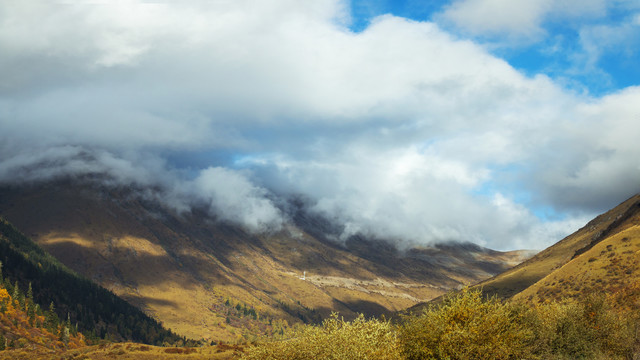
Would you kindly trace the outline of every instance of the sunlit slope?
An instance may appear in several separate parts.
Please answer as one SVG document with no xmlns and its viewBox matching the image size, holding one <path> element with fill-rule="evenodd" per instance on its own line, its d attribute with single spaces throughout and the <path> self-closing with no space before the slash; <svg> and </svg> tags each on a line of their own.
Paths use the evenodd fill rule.
<svg viewBox="0 0 640 360">
<path fill-rule="evenodd" d="M 513 298 L 535 301 L 555 300 L 566 297 L 579 297 L 586 294 L 595 293 L 619 294 L 620 299 L 625 305 L 634 306 L 631 302 L 636 303 L 639 298 L 638 293 L 640 282 L 640 219 L 637 214 L 627 220 L 621 228 L 560 268 L 552 272 L 517 295 Z"/>
<path fill-rule="evenodd" d="M 145 189 L 116 189 L 84 184 L 58 182 L 44 187 L 15 187 L 0 190 L 0 212 L 68 266 L 103 285 L 160 320 L 168 327 L 189 338 L 230 341 L 278 331 L 286 323 L 316 321 L 336 310 L 349 318 L 360 311 L 370 315 L 390 313 L 436 297 L 453 288 L 479 281 L 504 270 L 517 261 L 518 254 L 506 254 L 470 245 L 414 249 L 405 253 L 385 244 L 355 237 L 343 244 L 335 244 L 320 237 L 322 223 L 308 217 L 297 216 L 294 224 L 278 232 L 266 235 L 250 234 L 235 226 L 217 222 L 205 213 L 196 211 L 178 215 L 141 196 Z"/>
<path fill-rule="evenodd" d="M 595 248 L 600 249 L 603 242 L 611 237 L 617 238 L 617 234 L 635 227 L 638 222 L 638 216 L 640 208 L 640 196 L 636 195 L 609 211 L 597 217 L 579 230 L 524 262 L 505 272 L 479 284 L 487 294 L 495 294 L 504 298 L 509 298 L 521 292 L 566 266 L 576 270 L 573 264 L 582 263 L 587 259 L 591 258 Z M 586 271 L 591 271 L 591 267 L 582 269 Z M 530 290 L 525 291 L 528 295 Z M 588 263 L 588 265 L 597 265 Z"/>
</svg>

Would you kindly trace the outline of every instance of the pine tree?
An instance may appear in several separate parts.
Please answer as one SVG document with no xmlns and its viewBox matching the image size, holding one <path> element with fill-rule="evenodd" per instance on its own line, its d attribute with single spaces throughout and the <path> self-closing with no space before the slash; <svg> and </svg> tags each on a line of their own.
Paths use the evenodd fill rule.
<svg viewBox="0 0 640 360">
<path fill-rule="evenodd" d="M 15 282 L 15 284 L 13 287 L 13 291 L 11 295 L 12 299 L 15 301 L 17 301 L 20 296 L 20 291 L 17 279 Z"/>
<path fill-rule="evenodd" d="M 54 303 L 55 302 L 51 301 L 49 308 L 45 315 L 45 327 L 48 329 L 53 332 L 56 331 L 58 324 L 58 320 L 57 315 L 55 312 L 55 308 Z"/>
<path fill-rule="evenodd" d="M 68 345 L 70 338 L 70 331 L 69 327 L 65 325 L 61 331 L 59 340 L 63 342 L 65 345 L 66 346 Z"/>
<path fill-rule="evenodd" d="M 27 295 L 28 305 L 30 306 L 34 303 L 33 294 L 32 284 L 30 281 L 28 285 Z"/>
<path fill-rule="evenodd" d="M 28 318 L 29 324 L 32 326 L 36 325 L 35 324 L 35 318 L 36 314 L 35 309 L 33 297 L 33 293 L 32 286 L 31 282 L 29 282 L 26 301 L 25 302 L 25 306 Z"/>
</svg>

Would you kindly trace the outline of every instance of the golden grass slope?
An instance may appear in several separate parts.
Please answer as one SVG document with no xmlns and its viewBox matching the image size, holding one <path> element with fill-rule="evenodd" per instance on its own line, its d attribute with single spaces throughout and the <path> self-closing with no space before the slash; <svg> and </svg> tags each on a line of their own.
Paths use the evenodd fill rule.
<svg viewBox="0 0 640 360">
<path fill-rule="evenodd" d="M 640 221 L 640 195 L 636 195 L 611 210 L 597 217 L 582 228 L 550 247 L 542 251 L 528 260 L 501 274 L 478 284 L 486 294 L 495 295 L 504 298 L 509 298 L 517 295 L 518 298 L 527 298 L 545 287 L 544 294 L 551 294 L 550 287 L 554 287 L 554 297 L 579 293 L 583 290 L 607 288 L 602 282 L 594 283 L 598 279 L 619 283 L 623 282 L 627 284 L 636 276 L 619 272 L 633 271 L 633 265 L 638 257 L 633 248 L 638 240 L 637 227 Z M 612 262 L 624 264 L 625 270 L 613 270 Z M 616 247 L 614 251 L 607 250 L 607 246 Z M 580 283 L 583 279 L 588 283 Z M 627 238 L 623 244 L 622 238 Z"/>
<path fill-rule="evenodd" d="M 570 261 L 562 267 L 552 272 L 531 286 L 516 295 L 513 299 L 525 299 L 531 301 L 541 301 L 556 300 L 567 297 L 580 297 L 592 293 L 607 293 L 611 294 L 623 292 L 629 287 L 640 284 L 640 224 L 631 224 L 619 232 L 604 239 L 584 253 Z M 633 299 L 634 303 L 639 299 Z"/>
</svg>

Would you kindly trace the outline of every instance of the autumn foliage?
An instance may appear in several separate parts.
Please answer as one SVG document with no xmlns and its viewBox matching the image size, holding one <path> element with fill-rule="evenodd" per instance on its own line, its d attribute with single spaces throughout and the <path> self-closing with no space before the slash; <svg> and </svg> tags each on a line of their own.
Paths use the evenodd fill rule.
<svg viewBox="0 0 640 360">
<path fill-rule="evenodd" d="M 38 305 L 27 295 L 23 295 L 19 290 L 12 291 L 14 296 L 10 295 L 4 285 L 0 285 L 0 349 L 20 348 L 72 349 L 86 345 L 83 335 L 79 333 L 69 324 L 58 320 L 57 316 L 48 311 L 42 311 Z"/>
<path fill-rule="evenodd" d="M 273 339 L 247 350 L 244 359 L 310 359 L 372 359 L 444 359 L 451 360 L 484 359 L 488 360 L 529 359 L 559 360 L 578 359 L 632 359 L 638 343 L 637 330 L 637 318 L 631 313 L 610 307 L 611 299 L 604 297 L 587 297 L 581 301 L 571 300 L 533 305 L 502 301 L 495 298 L 484 298 L 480 290 L 465 290 L 428 309 L 421 314 L 407 317 L 399 324 L 373 319 L 368 320 L 361 316 L 349 323 L 335 315 L 319 326 L 307 326 L 289 331 L 283 339 Z"/>
</svg>

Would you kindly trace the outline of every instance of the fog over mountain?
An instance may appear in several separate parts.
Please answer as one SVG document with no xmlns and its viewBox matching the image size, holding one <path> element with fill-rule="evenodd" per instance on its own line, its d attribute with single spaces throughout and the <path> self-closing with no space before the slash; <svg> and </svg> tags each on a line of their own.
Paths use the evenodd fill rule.
<svg viewBox="0 0 640 360">
<path fill-rule="evenodd" d="M 595 215 L 640 191 L 640 145 L 640 86 L 627 86 L 600 96 L 568 86 L 563 79 L 520 71 L 493 53 L 490 46 L 454 32 L 444 24 L 465 21 L 466 7 L 460 2 L 427 22 L 390 15 L 376 16 L 363 31 L 352 31 L 353 18 L 348 2 L 333 0 L 159 2 L 127 1 L 110 3 L 88 2 L 13 1 L 0 3 L 0 179 L 3 184 L 29 183 L 69 176 L 108 174 L 99 180 L 112 185 L 136 185 L 180 212 L 202 203 L 221 220 L 238 223 L 255 232 L 276 230 L 289 220 L 284 199 L 294 196 L 305 199 L 307 209 L 344 224 L 344 237 L 357 233 L 398 240 L 404 243 L 430 243 L 436 241 L 472 241 L 495 249 L 541 248 L 574 231 Z M 529 42 L 543 20 L 536 18 L 521 26 Z M 640 28 L 640 15 L 625 20 L 626 27 Z M 640 11 L 632 3 L 619 2 L 632 13 Z M 557 16 L 577 17 L 569 7 Z M 481 26 L 469 20 L 469 30 Z"/>
</svg>

